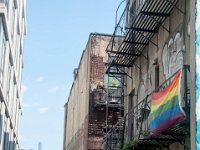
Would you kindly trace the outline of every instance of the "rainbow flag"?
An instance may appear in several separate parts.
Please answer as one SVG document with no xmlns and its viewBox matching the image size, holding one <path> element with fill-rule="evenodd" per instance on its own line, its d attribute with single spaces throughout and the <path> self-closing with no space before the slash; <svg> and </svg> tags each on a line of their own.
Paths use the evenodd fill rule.
<svg viewBox="0 0 200 150">
<path fill-rule="evenodd" d="M 175 76 L 172 82 L 164 89 L 162 91 L 156 92 L 152 94 L 151 103 L 150 122 L 150 128 L 152 132 L 152 134 L 158 134 L 162 132 L 175 124 L 181 120 L 185 118 L 185 114 L 180 104 L 181 99 L 180 88 L 181 74 L 181 70 L 179 70 Z"/>
</svg>

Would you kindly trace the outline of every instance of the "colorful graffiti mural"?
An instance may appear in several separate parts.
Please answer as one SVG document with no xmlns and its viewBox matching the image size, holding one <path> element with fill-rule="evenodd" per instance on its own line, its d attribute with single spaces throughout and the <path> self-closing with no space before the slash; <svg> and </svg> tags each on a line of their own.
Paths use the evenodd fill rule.
<svg viewBox="0 0 200 150">
<path fill-rule="evenodd" d="M 195 30 L 196 34 L 196 150 L 200 150 L 200 0 L 197 0 L 196 5 L 196 32 Z"/>
</svg>

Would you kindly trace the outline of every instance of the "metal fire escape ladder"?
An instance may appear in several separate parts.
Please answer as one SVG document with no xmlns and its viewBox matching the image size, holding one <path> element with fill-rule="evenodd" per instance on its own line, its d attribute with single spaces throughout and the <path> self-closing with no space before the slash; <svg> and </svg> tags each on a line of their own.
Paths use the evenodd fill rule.
<svg viewBox="0 0 200 150">
<path fill-rule="evenodd" d="M 132 54 L 124 52 L 122 52 L 118 53 L 117 51 L 119 47 L 124 39 L 125 24 L 124 23 L 125 21 L 126 9 L 125 9 L 122 16 L 121 16 L 117 25 L 116 24 L 115 30 L 106 50 L 108 54 L 108 62 L 106 70 L 107 78 L 107 92 L 106 113 L 106 125 L 104 141 L 104 148 L 107 150 L 113 150 L 115 149 L 117 144 L 122 140 L 121 138 L 123 134 L 123 124 L 116 122 L 120 121 L 124 114 L 124 105 L 123 107 L 124 99 L 124 75 L 128 75 L 125 70 L 125 67 L 128 67 L 123 65 L 113 65 L 113 60 L 115 57 L 115 55 L 127 56 Z M 117 82 L 117 84 L 113 83 L 113 81 Z M 119 102 L 115 102 L 116 99 Z M 112 128 L 115 126 L 117 128 Z M 125 7 L 128 8 L 128 5 Z"/>
<path fill-rule="evenodd" d="M 165 30 L 170 31 L 165 27 L 163 25 L 164 21 L 170 16 L 172 10 L 175 8 L 179 10 L 180 9 L 176 6 L 179 0 L 137 0 L 138 4 L 136 9 L 134 11 L 131 20 L 133 20 L 130 26 L 125 26 L 127 25 L 122 23 L 127 22 L 126 18 L 127 19 L 129 11 L 129 1 L 127 4 L 116 26 L 112 37 L 110 41 L 106 50 L 108 54 L 108 62 L 106 72 L 110 77 L 115 77 L 120 75 L 123 77 L 127 75 L 126 70 L 127 67 L 132 67 L 135 63 L 136 59 L 141 55 L 146 46 L 150 43 L 157 47 L 158 45 L 157 43 L 153 42 L 152 38 L 158 31 L 160 27 L 164 28 Z M 106 132 L 104 140 L 104 145 L 106 150 L 115 150 L 118 144 L 123 144 L 124 129 L 122 128 L 125 126 L 126 118 L 124 121 L 125 116 L 124 118 L 111 128 L 112 129 L 108 128 L 108 124 L 106 122 Z M 169 143 L 174 141 L 172 137 L 168 137 L 163 135 L 162 137 L 156 137 L 149 140 L 148 139 L 144 140 L 140 140 L 136 147 L 133 149 L 154 149 L 158 147 L 166 147 L 165 141 Z M 109 94 L 109 86 L 107 93 L 108 94 L 107 101 L 106 109 L 107 109 L 106 117 L 108 117 L 109 103 L 108 104 Z M 123 102 L 123 98 L 124 84 L 122 84 L 122 93 L 121 102 Z M 163 136 L 165 142 L 163 142 Z"/>
<path fill-rule="evenodd" d="M 185 110 L 189 110 L 190 106 L 188 102 L 190 101 L 189 91 L 187 83 L 188 83 L 187 79 L 189 70 L 189 66 L 188 65 L 184 65 L 183 70 L 183 74 L 184 92 L 183 101 L 185 102 L 184 109 L 186 113 L 186 119 L 178 123 L 165 131 L 158 135 L 152 135 L 148 124 L 147 128 L 144 122 L 146 121 L 144 120 L 148 121 L 149 113 L 149 112 L 143 110 L 147 108 L 150 109 L 150 97 L 153 93 L 159 89 L 160 90 L 165 87 L 168 82 L 174 77 L 176 73 L 175 73 L 169 78 L 161 84 L 159 88 L 154 91 L 153 91 L 148 95 L 134 107 L 132 111 L 128 113 L 115 125 L 108 131 L 104 138 L 104 141 L 107 146 L 106 149 L 109 150 L 114 150 L 117 148 L 115 147 L 121 148 L 126 145 L 124 145 L 123 144 L 125 128 L 125 122 L 129 121 L 129 119 L 133 117 L 134 118 L 139 121 L 139 134 L 136 134 L 131 140 L 130 138 L 131 144 L 129 144 L 129 149 L 140 150 L 150 150 L 166 148 L 168 149 L 170 145 L 177 142 L 183 145 L 185 150 L 189 150 L 189 147 L 186 145 L 185 140 L 189 134 L 190 131 L 189 124 L 190 121 L 189 118 L 190 113 Z M 141 119 L 138 118 L 138 114 L 140 114 Z"/>
<path fill-rule="evenodd" d="M 113 52 L 110 49 L 110 51 L 113 55 L 113 59 L 110 63 L 110 65 L 129 67 L 132 66 L 137 57 L 140 56 L 145 47 L 150 43 L 154 44 L 156 46 L 158 45 L 151 40 L 151 39 L 162 25 L 166 18 L 170 16 L 170 14 L 173 9 L 173 8 L 177 8 L 176 5 L 178 2 L 178 0 L 158 0 L 154 1 L 150 0 L 140 0 L 139 3 L 138 9 L 135 10 L 134 15 L 133 21 L 130 27 L 125 27 L 126 31 L 122 42 L 117 50 Z"/>
</svg>

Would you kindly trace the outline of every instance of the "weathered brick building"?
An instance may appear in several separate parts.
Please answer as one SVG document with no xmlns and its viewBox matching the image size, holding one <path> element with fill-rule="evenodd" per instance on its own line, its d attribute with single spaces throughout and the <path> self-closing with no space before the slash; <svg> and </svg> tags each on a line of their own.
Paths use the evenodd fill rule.
<svg viewBox="0 0 200 150">
<path fill-rule="evenodd" d="M 65 115 L 64 150 L 99 150 L 103 149 L 103 138 L 105 134 L 106 130 L 106 126 L 113 126 L 123 114 L 123 111 L 121 107 L 121 98 L 117 102 L 115 99 L 120 93 L 119 88 L 121 88 L 114 84 L 118 81 L 114 80 L 112 81 L 112 92 L 107 97 L 108 87 L 111 86 L 107 81 L 109 77 L 105 74 L 106 66 L 108 62 L 108 58 L 106 52 L 106 48 L 111 37 L 110 35 L 101 34 L 95 33 L 91 33 L 87 45 L 82 55 L 79 66 L 78 68 L 74 70 L 74 80 L 69 96 L 68 101 L 65 106 Z"/>
</svg>

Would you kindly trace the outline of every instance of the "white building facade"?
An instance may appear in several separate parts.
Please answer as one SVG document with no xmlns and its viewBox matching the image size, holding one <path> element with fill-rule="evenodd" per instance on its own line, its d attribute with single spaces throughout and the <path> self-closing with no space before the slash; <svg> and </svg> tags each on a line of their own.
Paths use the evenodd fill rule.
<svg viewBox="0 0 200 150">
<path fill-rule="evenodd" d="M 23 62 L 23 53 L 24 37 L 26 33 L 26 20 L 25 16 L 26 12 L 26 0 L 0 0 L 0 103 L 0 150 L 15 150 L 19 149 L 19 137 L 18 133 L 19 123 L 19 117 L 22 115 L 20 97 L 21 99 L 21 85 Z"/>
</svg>

